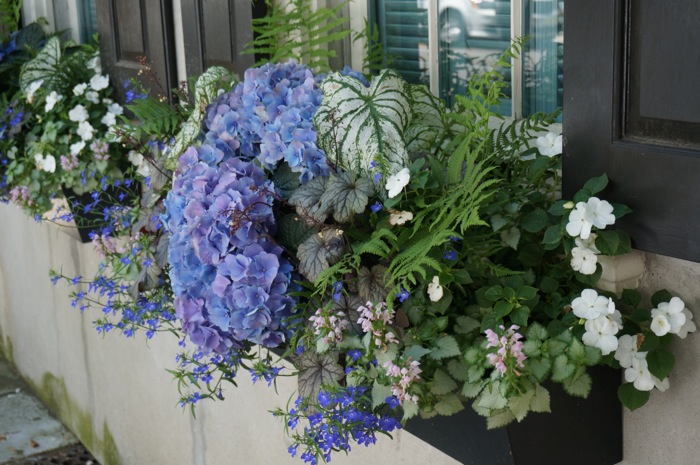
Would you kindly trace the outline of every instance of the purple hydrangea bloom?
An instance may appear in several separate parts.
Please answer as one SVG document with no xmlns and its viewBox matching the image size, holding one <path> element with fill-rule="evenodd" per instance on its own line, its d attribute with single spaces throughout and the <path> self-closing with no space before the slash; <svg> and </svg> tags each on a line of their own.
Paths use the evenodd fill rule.
<svg viewBox="0 0 700 465">
<path fill-rule="evenodd" d="M 169 248 L 170 278 L 175 297 L 176 313 L 192 342 L 207 350 L 222 353 L 243 347 L 247 341 L 271 347 L 277 346 L 289 336 L 285 324 L 294 311 L 294 302 L 287 294 L 293 267 L 282 255 L 282 249 L 269 239 L 276 232 L 272 209 L 274 186 L 260 167 L 251 162 L 231 156 L 212 146 L 205 145 L 197 148 L 190 148 L 181 156 L 172 191 L 167 196 L 165 223 L 171 234 Z"/>
<path fill-rule="evenodd" d="M 222 94 L 208 109 L 204 123 L 207 143 L 216 147 L 228 156 L 240 156 L 250 159 L 257 158 L 264 167 L 273 170 L 283 159 L 293 171 L 299 173 L 302 184 L 319 175 L 326 175 L 329 169 L 325 154 L 316 144 L 316 132 L 311 119 L 322 100 L 322 93 L 318 87 L 319 77 L 315 77 L 309 69 L 293 61 L 280 64 L 267 64 L 261 67 L 248 69 L 245 73 L 244 78 L 231 92 Z"/>
</svg>

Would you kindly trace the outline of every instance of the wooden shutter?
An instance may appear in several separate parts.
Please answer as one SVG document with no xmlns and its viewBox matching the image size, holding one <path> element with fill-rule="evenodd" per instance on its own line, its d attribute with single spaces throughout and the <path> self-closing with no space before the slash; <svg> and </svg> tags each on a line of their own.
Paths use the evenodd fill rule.
<svg viewBox="0 0 700 465">
<path fill-rule="evenodd" d="M 126 80 L 136 76 L 140 68 L 138 58 L 145 55 L 152 64 L 163 89 L 171 99 L 171 89 L 177 85 L 172 20 L 172 2 L 168 0 L 96 0 L 98 27 L 101 37 L 101 47 L 103 66 L 116 85 L 117 95 L 120 100 L 124 100 L 124 90 L 121 84 Z M 155 84 L 150 85 L 154 92 L 158 90 Z M 150 84 L 144 79 L 140 79 L 146 85 Z"/>
<path fill-rule="evenodd" d="M 700 113 L 700 95 L 697 91 L 697 78 L 700 74 L 700 3 L 696 0 L 679 0 L 672 2 L 661 0 L 577 0 L 566 4 L 565 13 L 563 130 L 565 139 L 564 162 L 564 194 L 569 197 L 590 177 L 607 173 L 611 181 L 610 186 L 602 195 L 606 199 L 627 204 L 635 211 L 621 223 L 631 232 L 634 246 L 639 249 L 694 261 L 700 261 Z"/>
</svg>

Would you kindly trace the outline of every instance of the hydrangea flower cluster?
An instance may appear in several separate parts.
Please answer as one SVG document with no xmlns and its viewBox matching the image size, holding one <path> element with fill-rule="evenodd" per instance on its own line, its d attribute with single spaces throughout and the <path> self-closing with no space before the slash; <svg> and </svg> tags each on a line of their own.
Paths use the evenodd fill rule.
<svg viewBox="0 0 700 465">
<path fill-rule="evenodd" d="M 398 400 L 401 405 L 406 401 L 418 402 L 418 396 L 409 392 L 412 385 L 421 379 L 419 375 L 422 371 L 420 368 L 420 362 L 416 360 L 411 361 L 405 360 L 399 366 L 392 361 L 387 361 L 382 365 L 386 372 L 386 375 L 391 379 L 393 384 L 390 388 L 393 396 Z"/>
<path fill-rule="evenodd" d="M 507 331 L 502 324 L 499 329 L 506 332 L 501 336 L 490 329 L 485 330 L 486 337 L 488 342 L 485 348 L 497 348 L 497 352 L 487 354 L 487 358 L 490 364 L 494 366 L 499 373 L 503 376 L 510 369 L 518 375 L 516 367 L 523 368 L 526 357 L 523 351 L 524 343 L 520 340 L 524 337 L 516 331 L 521 328 L 517 325 L 511 325 Z"/>
<path fill-rule="evenodd" d="M 377 443 L 376 432 L 388 433 L 401 428 L 401 424 L 394 412 L 372 413 L 371 399 L 368 395 L 368 388 L 361 386 L 347 386 L 328 391 L 319 392 L 317 400 L 297 399 L 293 408 L 287 413 L 278 410 L 275 414 L 285 416 L 288 428 L 296 429 L 301 419 L 308 419 L 308 426 L 304 427 L 303 434 L 295 434 L 295 443 L 287 450 L 293 457 L 297 455 L 300 446 L 305 448 L 299 457 L 306 463 L 317 465 L 320 457 L 327 462 L 331 460 L 332 451 L 351 451 L 350 440 L 366 446 Z"/>
<path fill-rule="evenodd" d="M 267 169 L 272 169 L 283 159 L 294 172 L 300 173 L 300 179 L 303 184 L 316 176 L 328 174 L 326 155 L 316 146 L 316 131 L 311 120 L 322 99 L 322 92 L 317 86 L 321 76 L 315 77 L 309 69 L 293 61 L 280 64 L 267 64 L 261 67 L 248 69 L 245 73 L 244 78 L 231 92 L 222 94 L 209 108 L 204 124 L 207 129 L 206 140 L 229 156 L 236 154 L 250 159 L 257 158 Z"/>
<path fill-rule="evenodd" d="M 386 303 L 382 302 L 375 305 L 368 301 L 365 306 L 361 306 L 357 309 L 360 316 L 356 322 L 361 326 L 364 333 L 372 333 L 375 345 L 380 348 L 384 347 L 388 344 L 398 342 L 395 335 L 389 328 L 393 321 L 395 310 L 387 308 Z"/>
<path fill-rule="evenodd" d="M 272 209 L 274 186 L 254 163 L 230 156 L 209 144 L 196 148 L 190 148 L 180 157 L 177 176 L 166 200 L 166 225 L 171 234 L 168 259 L 177 315 L 182 319 L 183 329 L 193 343 L 207 350 L 225 354 L 229 349 L 242 347 L 245 340 L 274 348 L 287 339 L 286 320 L 293 314 L 294 300 L 286 295 L 291 281 L 292 266 L 282 255 L 282 249 L 267 237 L 274 234 L 275 225 Z"/>
</svg>

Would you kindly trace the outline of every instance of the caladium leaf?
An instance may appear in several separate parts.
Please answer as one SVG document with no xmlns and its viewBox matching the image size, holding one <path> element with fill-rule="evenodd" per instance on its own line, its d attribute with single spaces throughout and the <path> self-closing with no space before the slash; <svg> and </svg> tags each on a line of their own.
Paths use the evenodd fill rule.
<svg viewBox="0 0 700 465">
<path fill-rule="evenodd" d="M 371 301 L 374 304 L 385 301 L 388 294 L 387 285 L 385 278 L 387 267 L 380 265 L 375 265 L 370 269 L 366 267 L 361 268 L 358 275 L 357 284 L 359 296 L 363 302 Z"/>
<path fill-rule="evenodd" d="M 300 261 L 299 266 L 299 270 L 309 281 L 314 282 L 318 279 L 319 275 L 332 264 L 339 260 L 344 252 L 345 246 L 343 238 L 343 231 L 335 228 L 327 228 L 316 234 L 311 235 L 306 241 L 299 245 L 297 252 L 297 257 Z"/>
<path fill-rule="evenodd" d="M 329 211 L 332 210 L 334 219 L 340 223 L 346 223 L 351 221 L 355 214 L 363 212 L 367 206 L 370 197 L 374 192 L 373 182 L 365 178 L 361 178 L 357 179 L 355 174 L 351 172 L 341 172 L 336 174 L 332 173 L 329 177 L 326 184 L 326 189 L 320 199 L 320 204 L 325 206 Z"/>
<path fill-rule="evenodd" d="M 408 155 L 404 140 L 404 131 L 411 121 L 411 114 L 407 83 L 393 71 L 385 70 L 373 79 L 370 86 L 366 87 L 355 78 L 335 73 L 325 78 L 321 84 L 323 99 L 314 116 L 314 123 L 318 130 L 318 142 L 330 160 L 334 160 L 343 168 L 365 174 L 373 161 L 377 161 L 380 168 L 387 174 L 393 174 L 408 166 Z"/>
<path fill-rule="evenodd" d="M 313 179 L 296 190 L 291 196 L 289 200 L 290 204 L 294 205 L 299 216 L 311 225 L 317 225 L 323 223 L 327 217 L 328 213 L 328 209 L 325 204 L 321 204 L 321 198 L 326 190 L 326 185 L 328 178 L 323 176 L 318 176 Z"/>
<path fill-rule="evenodd" d="M 164 163 L 167 168 L 172 170 L 176 169 L 179 156 L 191 145 L 200 134 L 202 121 L 205 112 L 206 106 L 215 99 L 221 82 L 233 81 L 233 74 L 228 69 L 218 66 L 214 66 L 206 70 L 197 80 L 194 87 L 194 108 L 188 119 L 182 124 L 181 129 L 175 137 L 175 142 L 169 156 Z"/>
<path fill-rule="evenodd" d="M 443 100 L 433 95 L 425 85 L 410 85 L 409 89 L 411 101 L 412 119 L 411 125 L 405 130 L 405 139 L 407 147 L 409 153 L 424 152 L 431 152 L 440 147 L 452 123 L 445 116 L 445 105 Z"/>
<path fill-rule="evenodd" d="M 338 381 L 344 376 L 344 370 L 338 363 L 338 356 L 337 352 L 322 354 L 318 354 L 314 351 L 307 351 L 298 358 L 297 367 L 299 369 L 298 382 L 298 390 L 301 397 L 315 400 L 324 386 L 337 385 Z"/>
<path fill-rule="evenodd" d="M 35 58 L 26 63 L 23 68 L 20 77 L 20 87 L 25 94 L 30 85 L 37 82 L 42 81 L 46 89 L 52 89 L 53 83 L 56 79 L 57 73 L 61 59 L 61 48 L 59 36 L 52 36 L 46 43 L 43 49 L 37 54 Z"/>
</svg>

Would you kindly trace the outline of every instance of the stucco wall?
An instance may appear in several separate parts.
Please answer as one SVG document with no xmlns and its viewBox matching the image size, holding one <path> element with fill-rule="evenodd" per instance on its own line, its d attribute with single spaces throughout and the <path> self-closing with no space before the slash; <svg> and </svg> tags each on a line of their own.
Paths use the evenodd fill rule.
<svg viewBox="0 0 700 465">
<path fill-rule="evenodd" d="M 178 394 L 175 383 L 165 369 L 174 367 L 178 341 L 173 336 L 161 335 L 148 342 L 142 336 L 130 341 L 118 335 L 99 336 L 91 324 L 94 314 L 81 315 L 78 309 L 71 307 L 67 288 L 61 285 L 53 287 L 48 278 L 48 269 L 62 267 L 65 273 L 90 276 L 99 264 L 90 244 L 84 245 L 54 225 L 34 223 L 13 206 L 0 205 L 0 327 L 3 347 L 20 371 L 49 405 L 97 456 L 103 465 L 139 465 L 147 463 L 178 465 L 217 465 L 227 463 L 264 464 L 298 464 L 303 462 L 289 457 L 281 422 L 266 412 L 288 399 L 294 390 L 295 379 L 280 379 L 278 396 L 263 383 L 253 386 L 244 373 L 238 389 L 229 389 L 225 402 L 206 402 L 199 405 L 196 419 L 177 405 Z M 654 393 L 649 405 L 637 412 L 625 414 L 625 465 L 672 464 L 697 464 L 695 452 L 700 414 L 700 372 L 697 368 L 700 352 L 700 340 L 696 334 L 676 346 L 678 361 L 668 393 Z M 380 438 L 378 446 L 367 448 L 358 445 L 349 457 L 334 457 L 333 464 L 453 464 L 458 463 L 408 433 L 399 432 L 393 441 Z M 643 287 L 666 287 L 682 296 L 690 309 L 700 309 L 700 265 L 648 255 Z"/>
</svg>

